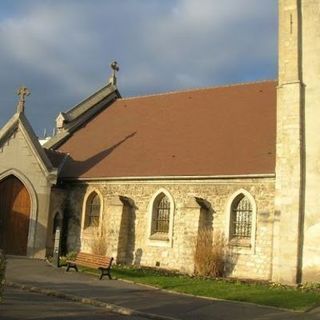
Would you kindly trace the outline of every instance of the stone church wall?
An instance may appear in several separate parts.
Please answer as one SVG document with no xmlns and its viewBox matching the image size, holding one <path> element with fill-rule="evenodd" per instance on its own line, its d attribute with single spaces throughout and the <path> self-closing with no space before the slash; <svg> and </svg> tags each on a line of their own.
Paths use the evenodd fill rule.
<svg viewBox="0 0 320 320">
<path fill-rule="evenodd" d="M 303 46 L 302 47 L 302 63 L 304 90 L 304 106 L 305 117 L 301 120 L 305 128 L 305 172 L 305 213 L 304 220 L 302 261 L 303 275 L 302 281 L 320 281 L 320 272 L 319 268 L 320 262 L 320 253 L 319 249 L 320 235 L 320 217 L 319 213 L 320 201 L 319 193 L 320 187 L 320 163 L 319 159 L 320 151 L 320 137 L 318 133 L 319 129 L 320 110 L 319 106 L 320 96 L 319 84 L 320 78 L 320 61 L 319 57 L 320 51 L 320 32 L 319 28 L 320 18 L 320 1 L 302 1 L 302 14 L 303 18 L 302 29 Z"/>
<path fill-rule="evenodd" d="M 229 266 L 230 276 L 261 279 L 271 279 L 272 241 L 274 213 L 274 178 L 245 178 L 237 179 L 168 181 L 117 181 L 69 183 L 69 188 L 67 208 L 68 213 L 68 250 L 82 251 L 90 251 L 90 230 L 82 230 L 83 203 L 90 192 L 95 191 L 102 196 L 102 215 L 107 231 L 108 247 L 107 254 L 116 257 L 117 262 L 131 264 L 174 269 L 193 274 L 194 268 L 194 253 L 196 241 L 202 224 L 211 223 L 213 230 L 223 232 L 227 235 L 229 231 L 228 221 L 232 196 L 242 190 L 250 194 L 254 200 L 256 208 L 256 222 L 253 227 L 254 231 L 253 245 L 249 247 L 232 247 L 232 258 Z M 172 197 L 174 208 L 172 223 L 172 233 L 169 241 L 161 241 L 150 238 L 150 204 L 155 195 L 162 189 Z M 202 216 L 211 215 L 204 220 Z"/>
<path fill-rule="evenodd" d="M 27 256 L 40 258 L 44 258 L 46 254 L 47 227 L 48 219 L 50 191 L 51 186 L 49 185 L 44 173 L 41 169 L 39 163 L 25 137 L 19 127 L 7 140 L 0 148 L 0 181 L 10 175 L 13 175 L 22 181 L 29 193 L 31 201 L 31 209 L 29 227 L 29 233 L 27 249 Z M 37 236 L 33 237 L 35 233 Z"/>
<path fill-rule="evenodd" d="M 54 243 L 55 235 L 55 218 L 59 217 L 62 223 L 65 214 L 66 208 L 66 199 L 68 194 L 66 189 L 57 187 L 52 187 L 51 191 L 50 204 L 50 211 L 48 224 L 47 243 L 47 256 L 52 256 L 53 254 Z M 63 225 L 59 226 L 63 229 Z M 65 239 L 61 239 L 62 243 Z M 61 234 L 66 235 L 66 232 Z"/>
<path fill-rule="evenodd" d="M 320 135 L 318 134 L 320 113 L 319 103 L 320 97 L 319 83 L 320 79 L 320 44 L 319 40 L 320 32 L 318 26 L 320 22 L 320 2 L 310 0 L 281 0 L 279 8 L 279 71 L 277 105 L 277 112 L 276 189 L 275 208 L 278 218 L 274 240 L 274 265 L 273 280 L 277 282 L 293 284 L 320 280 L 319 264 L 320 260 L 319 248 L 320 234 L 320 222 L 319 213 L 320 199 L 319 195 L 320 183 Z"/>
</svg>

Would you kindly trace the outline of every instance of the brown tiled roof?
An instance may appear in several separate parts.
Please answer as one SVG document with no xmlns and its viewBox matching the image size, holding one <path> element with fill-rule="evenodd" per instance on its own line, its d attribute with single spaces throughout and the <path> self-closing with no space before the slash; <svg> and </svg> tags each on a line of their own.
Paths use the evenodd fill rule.
<svg viewBox="0 0 320 320">
<path fill-rule="evenodd" d="M 222 87 L 202 89 L 117 100 L 76 132 L 60 147 L 59 151 L 71 154 L 62 168 L 62 176 L 66 178 L 141 177 L 182 176 L 238 175 L 255 174 L 273 174 L 275 169 L 276 119 L 276 81 L 259 82 Z"/>
</svg>

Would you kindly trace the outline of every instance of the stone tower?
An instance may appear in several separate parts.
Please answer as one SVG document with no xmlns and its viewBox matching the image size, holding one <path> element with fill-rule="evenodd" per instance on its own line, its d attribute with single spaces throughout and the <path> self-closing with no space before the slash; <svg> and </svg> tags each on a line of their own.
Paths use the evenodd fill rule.
<svg viewBox="0 0 320 320">
<path fill-rule="evenodd" d="M 275 217 L 273 265 L 273 281 L 295 283 L 320 279 L 320 27 L 320 0 L 279 0 L 279 74 L 277 112 L 277 140 Z"/>
</svg>

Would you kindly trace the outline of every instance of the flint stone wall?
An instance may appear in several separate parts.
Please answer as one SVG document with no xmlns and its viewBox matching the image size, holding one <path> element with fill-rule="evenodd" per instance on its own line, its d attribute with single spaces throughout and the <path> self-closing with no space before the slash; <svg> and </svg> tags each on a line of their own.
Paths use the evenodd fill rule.
<svg viewBox="0 0 320 320">
<path fill-rule="evenodd" d="M 199 229 L 200 214 L 204 209 L 199 202 L 203 201 L 212 208 L 206 214 L 213 214 L 211 219 L 213 230 L 219 230 L 228 233 L 227 218 L 231 208 L 226 208 L 231 196 L 240 189 L 244 189 L 252 195 L 256 203 L 257 213 L 256 234 L 253 248 L 232 247 L 233 256 L 232 262 L 229 266 L 229 276 L 262 279 L 271 279 L 273 222 L 274 216 L 274 199 L 275 187 L 273 178 L 249 178 L 247 179 L 232 179 L 205 181 L 171 181 L 81 182 L 69 184 L 68 203 L 68 251 L 90 251 L 90 230 L 81 231 L 81 225 L 84 199 L 86 195 L 95 190 L 103 197 L 103 220 L 107 229 L 108 248 L 107 254 L 115 257 L 119 263 L 131 264 L 174 269 L 193 274 L 194 268 L 194 251 Z M 150 202 L 153 196 L 161 189 L 165 189 L 172 196 L 174 203 L 173 226 L 171 242 L 150 240 Z"/>
</svg>

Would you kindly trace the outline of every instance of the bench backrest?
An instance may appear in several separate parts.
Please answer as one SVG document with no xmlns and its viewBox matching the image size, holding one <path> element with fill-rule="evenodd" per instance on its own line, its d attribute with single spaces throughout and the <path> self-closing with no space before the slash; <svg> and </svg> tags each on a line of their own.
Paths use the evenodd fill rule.
<svg viewBox="0 0 320 320">
<path fill-rule="evenodd" d="M 113 260 L 113 258 L 111 257 L 100 255 L 92 254 L 83 252 L 79 252 L 76 258 L 75 262 L 81 265 L 92 267 L 101 267 L 110 268 Z"/>
</svg>

